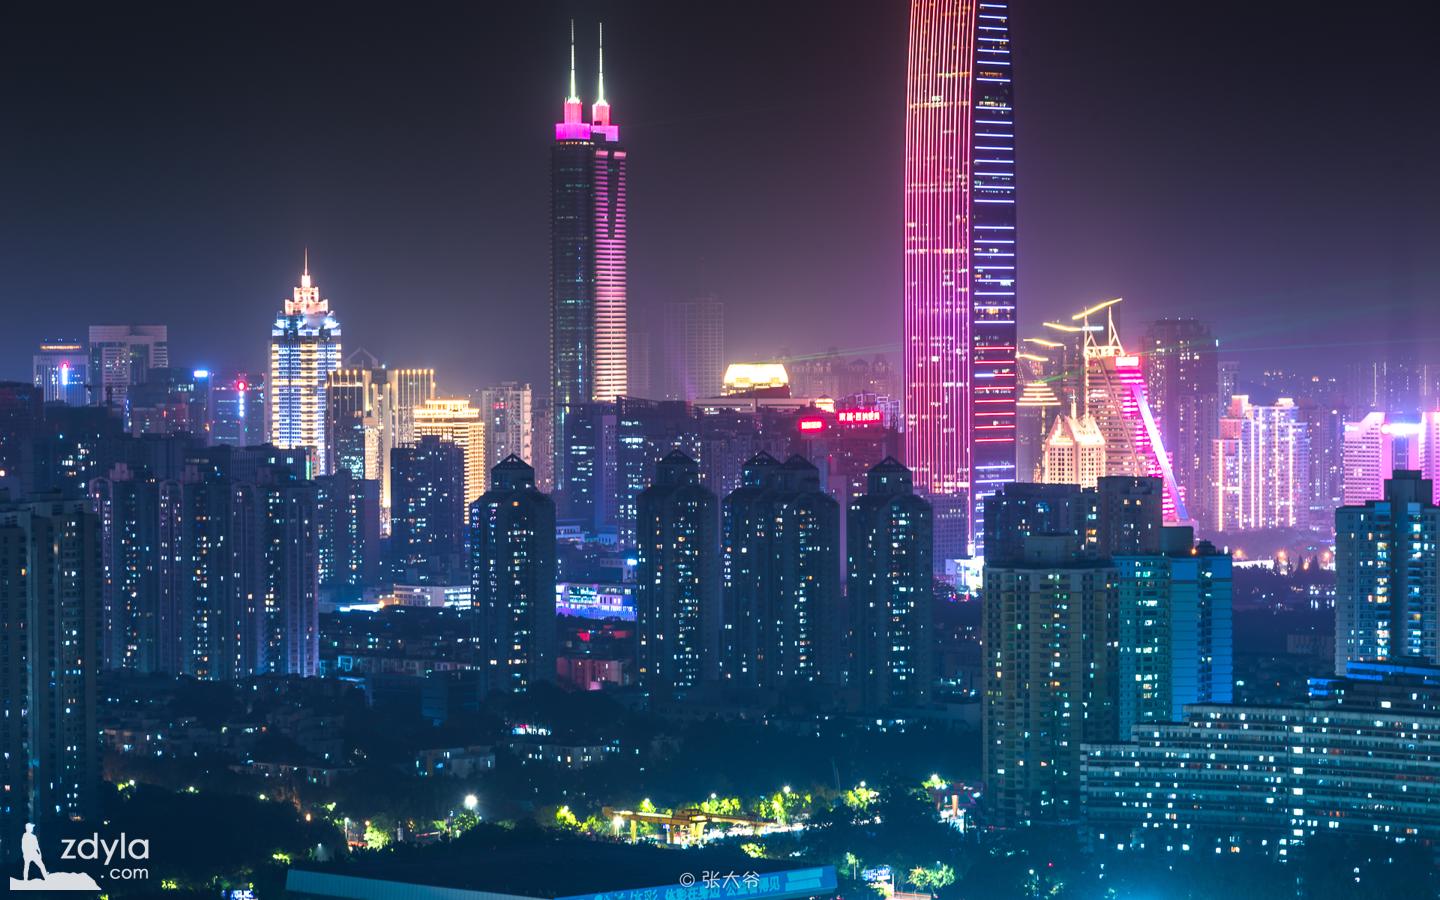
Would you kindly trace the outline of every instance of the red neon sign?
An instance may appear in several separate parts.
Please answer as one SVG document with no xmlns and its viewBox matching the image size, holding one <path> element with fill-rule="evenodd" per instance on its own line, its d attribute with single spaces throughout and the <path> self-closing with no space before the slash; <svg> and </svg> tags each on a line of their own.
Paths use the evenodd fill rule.
<svg viewBox="0 0 1440 900">
<path fill-rule="evenodd" d="M 801 418 L 798 423 L 798 429 L 802 432 L 819 432 L 824 430 L 825 426 L 825 420 L 818 418 Z"/>
<path fill-rule="evenodd" d="M 872 409 L 854 409 L 852 410 L 839 410 L 836 414 L 838 423 L 842 425 L 861 425 L 878 424 L 882 422 L 882 414 L 880 410 Z"/>
</svg>

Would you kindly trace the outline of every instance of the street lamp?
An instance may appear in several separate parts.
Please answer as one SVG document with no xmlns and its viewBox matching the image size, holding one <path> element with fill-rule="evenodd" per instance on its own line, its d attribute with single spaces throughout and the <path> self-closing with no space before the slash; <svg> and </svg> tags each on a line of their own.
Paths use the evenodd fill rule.
<svg viewBox="0 0 1440 900">
<path fill-rule="evenodd" d="M 464 797 L 463 804 L 467 811 L 474 812 L 478 807 L 478 798 L 474 793 L 468 794 Z"/>
</svg>

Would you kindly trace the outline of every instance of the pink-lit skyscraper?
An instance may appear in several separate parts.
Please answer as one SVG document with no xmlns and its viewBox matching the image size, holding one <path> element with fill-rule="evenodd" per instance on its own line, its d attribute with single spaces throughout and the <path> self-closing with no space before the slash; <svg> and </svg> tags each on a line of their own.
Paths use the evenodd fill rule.
<svg viewBox="0 0 1440 900">
<path fill-rule="evenodd" d="M 952 495 L 962 501 L 971 538 L 983 533 L 980 522 L 981 499 L 1016 477 L 1016 223 L 1009 3 L 1004 0 L 912 0 L 908 52 L 904 213 L 904 347 L 906 459 L 918 487 L 936 496 Z"/>
<path fill-rule="evenodd" d="M 612 400 L 627 393 L 627 251 L 626 188 L 627 154 L 619 142 L 618 126 L 611 123 L 610 108 L 604 94 L 602 46 L 597 96 L 589 122 L 585 121 L 575 77 L 573 24 L 572 28 L 570 90 L 564 104 L 563 120 L 555 125 L 551 177 L 551 400 L 553 435 L 554 484 L 565 485 L 564 436 L 569 410 L 577 403 Z"/>
</svg>

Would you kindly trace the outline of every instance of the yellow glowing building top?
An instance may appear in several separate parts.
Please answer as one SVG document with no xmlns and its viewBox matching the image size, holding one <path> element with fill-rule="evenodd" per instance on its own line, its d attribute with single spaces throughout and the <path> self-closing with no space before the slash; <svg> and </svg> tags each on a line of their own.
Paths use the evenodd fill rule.
<svg viewBox="0 0 1440 900">
<path fill-rule="evenodd" d="M 487 466 L 486 462 L 484 417 L 480 409 L 473 407 L 467 398 L 436 398 L 427 400 L 413 409 L 413 432 L 416 440 L 429 434 L 461 447 L 465 457 L 465 503 L 467 507 L 481 496 L 486 488 Z"/>
<path fill-rule="evenodd" d="M 725 395 L 744 393 L 757 390 L 784 388 L 789 386 L 788 374 L 782 363 L 733 363 L 728 366 L 724 375 L 722 391 Z"/>
</svg>

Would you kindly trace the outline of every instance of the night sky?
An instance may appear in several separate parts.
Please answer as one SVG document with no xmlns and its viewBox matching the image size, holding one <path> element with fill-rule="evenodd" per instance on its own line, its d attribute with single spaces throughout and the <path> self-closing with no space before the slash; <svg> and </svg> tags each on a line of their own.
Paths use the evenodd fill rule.
<svg viewBox="0 0 1440 900">
<path fill-rule="evenodd" d="M 662 302 L 709 291 L 726 301 L 731 358 L 841 349 L 899 355 L 904 66 L 908 4 L 899 2 L 668 2 L 365 4 L 29 4 L 8 10 L 0 38 L 0 377 L 26 379 L 34 343 L 108 322 L 168 323 L 174 364 L 262 367 L 270 322 L 299 276 L 302 248 L 343 326 L 346 351 L 364 347 L 391 365 L 435 365 L 448 392 L 510 377 L 544 383 L 546 355 L 548 148 L 565 91 L 568 18 L 577 18 L 582 98 L 593 101 L 595 22 L 606 22 L 607 93 L 631 156 L 631 312 L 642 319 Z M 1404 352 L 1440 360 L 1440 116 L 1440 64 L 1419 3 L 1387 5 L 1384 15 L 1332 15 L 1323 4 L 1248 0 L 1194 5 L 1018 0 L 1015 27 L 1020 169 L 1020 305 L 1024 328 L 1106 296 L 1125 295 L 1123 326 L 1165 314 L 1201 315 L 1248 366 L 1275 358 L 1288 364 Z"/>
</svg>

